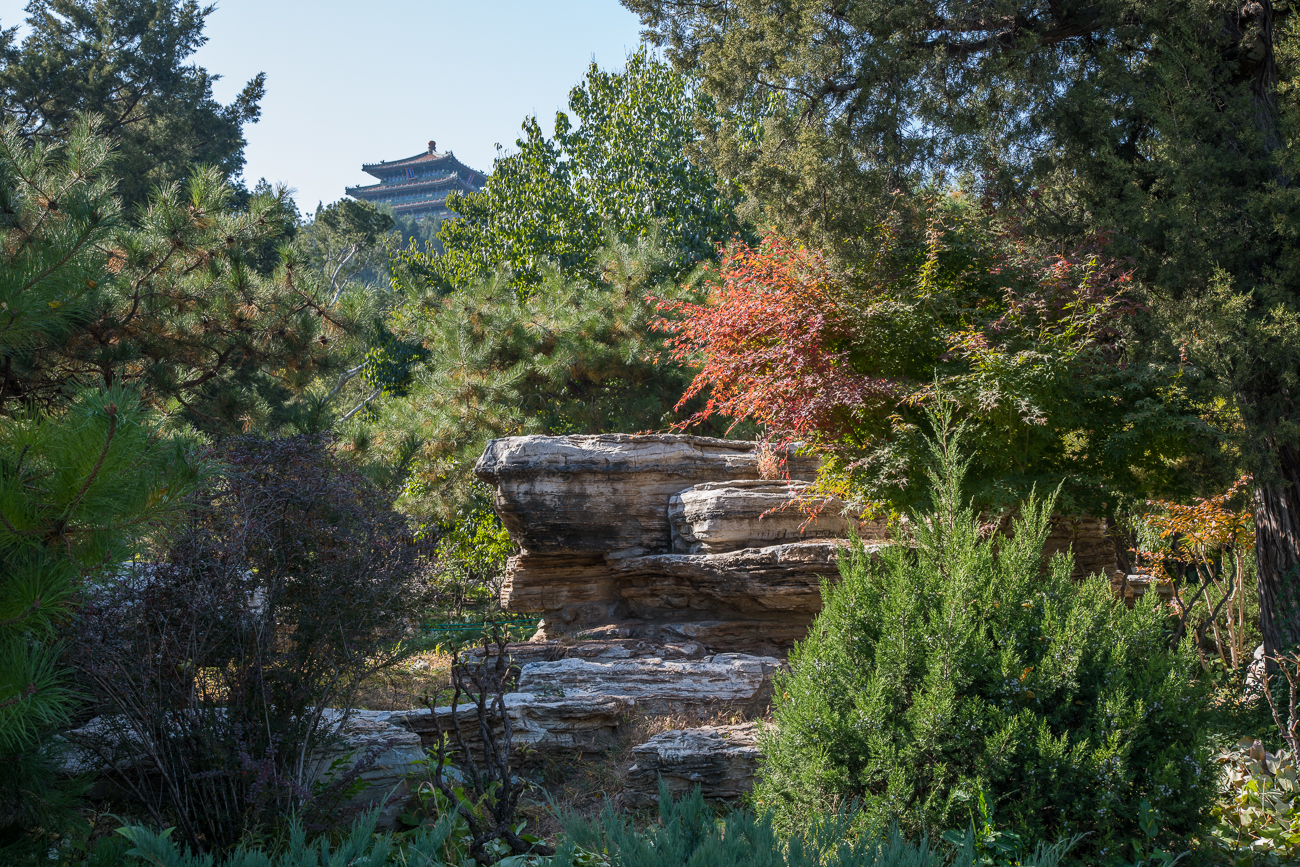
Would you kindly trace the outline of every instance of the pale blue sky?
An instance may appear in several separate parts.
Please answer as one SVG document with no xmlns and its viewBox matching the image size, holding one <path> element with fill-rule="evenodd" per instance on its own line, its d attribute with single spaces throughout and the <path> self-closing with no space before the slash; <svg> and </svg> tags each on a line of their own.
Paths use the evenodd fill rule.
<svg viewBox="0 0 1300 867">
<path fill-rule="evenodd" d="M 295 186 L 300 207 L 307 211 L 341 197 L 345 186 L 373 181 L 359 169 L 361 164 L 416 155 L 433 139 L 470 166 L 489 172 L 497 143 L 512 147 L 524 116 L 537 113 L 546 129 L 593 58 L 604 68 L 619 67 L 639 43 L 639 21 L 614 0 L 499 0 L 495 2 L 450 2 L 446 0 L 370 0 L 364 3 L 329 0 L 219 0 L 206 28 L 209 41 L 194 60 L 224 78 L 217 85 L 218 97 L 225 103 L 255 72 L 266 71 L 268 79 L 261 122 L 247 128 L 246 177 L 251 183 L 261 177 Z M 25 0 L 0 0 L 0 26 L 20 24 Z"/>
</svg>

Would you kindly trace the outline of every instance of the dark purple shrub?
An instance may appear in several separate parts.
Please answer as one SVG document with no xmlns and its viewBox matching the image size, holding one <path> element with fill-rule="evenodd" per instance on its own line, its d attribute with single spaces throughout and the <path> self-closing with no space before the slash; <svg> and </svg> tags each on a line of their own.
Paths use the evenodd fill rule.
<svg viewBox="0 0 1300 867">
<path fill-rule="evenodd" d="M 345 779 L 319 782 L 341 720 L 330 708 L 348 709 L 358 684 L 375 671 L 399 660 L 429 598 L 427 557 L 406 519 L 392 507 L 392 497 L 334 455 L 321 437 L 302 436 L 280 439 L 236 438 L 211 451 L 216 470 L 166 554 L 89 591 L 71 653 L 101 716 L 75 738 L 89 762 L 145 803 L 158 824 L 175 824 L 195 849 L 221 848 L 268 833 L 292 813 L 312 824 L 327 821 L 352 792 Z"/>
</svg>

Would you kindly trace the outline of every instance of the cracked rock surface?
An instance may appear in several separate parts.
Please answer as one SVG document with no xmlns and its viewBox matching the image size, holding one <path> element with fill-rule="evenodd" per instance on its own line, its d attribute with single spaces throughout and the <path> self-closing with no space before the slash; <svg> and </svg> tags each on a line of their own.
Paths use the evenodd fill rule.
<svg viewBox="0 0 1300 867">
<path fill-rule="evenodd" d="M 674 797 L 685 795 L 698 785 L 706 799 L 734 800 L 744 796 L 752 789 L 760 755 L 756 740 L 760 723 L 753 722 L 736 725 L 712 726 L 664 732 L 633 749 L 635 764 L 628 772 L 622 798 L 625 804 L 634 807 L 650 807 L 659 802 L 659 780 L 661 776 Z"/>
</svg>

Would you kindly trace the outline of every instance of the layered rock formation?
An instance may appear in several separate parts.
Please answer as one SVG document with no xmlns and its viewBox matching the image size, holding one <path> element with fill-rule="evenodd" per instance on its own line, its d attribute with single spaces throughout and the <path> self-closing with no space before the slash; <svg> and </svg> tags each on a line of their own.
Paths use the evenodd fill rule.
<svg viewBox="0 0 1300 867">
<path fill-rule="evenodd" d="M 782 453 L 784 480 L 760 479 L 757 443 L 689 436 L 658 435 L 516 436 L 491 442 L 475 468 L 479 478 L 494 487 L 496 507 L 521 552 L 509 562 L 501 600 L 509 610 L 544 613 L 543 637 L 576 636 L 668 642 L 698 642 L 711 650 L 782 654 L 804 634 L 821 607 L 820 584 L 838 577 L 836 558 L 852 528 L 871 545 L 889 544 L 883 521 L 851 527 L 838 500 L 809 501 L 808 482 L 816 475 L 817 459 Z M 1047 555 L 1070 547 L 1076 555 L 1075 575 L 1115 572 L 1115 549 L 1102 521 L 1082 518 L 1057 521 L 1044 549 Z"/>
<path fill-rule="evenodd" d="M 838 507 L 825 509 L 825 517 L 802 529 L 806 517 L 793 509 L 759 518 L 767 510 L 789 503 L 816 474 L 816 459 L 786 453 L 779 456 L 792 483 L 760 480 L 756 443 L 690 436 L 658 435 L 598 435 L 557 437 L 531 436 L 493 440 L 476 466 L 477 476 L 495 488 L 495 506 L 521 552 L 510 561 L 502 593 L 503 606 L 514 611 L 544 611 L 546 636 L 573 635 L 702 642 L 715 651 L 781 652 L 802 634 L 820 606 L 819 582 L 836 573 L 833 541 L 799 541 L 844 535 L 846 529 Z"/>
<path fill-rule="evenodd" d="M 802 481 L 739 480 L 726 482 L 705 482 L 673 494 L 669 499 L 667 512 L 673 553 L 703 554 L 720 553 L 814 539 L 843 538 L 849 534 L 851 522 L 843 516 L 844 504 L 836 499 L 823 500 L 819 514 L 810 517 L 805 511 L 792 507 L 793 500 L 806 494 L 809 483 Z"/>
<path fill-rule="evenodd" d="M 1044 556 L 1050 556 L 1056 553 L 1071 550 L 1074 556 L 1073 576 L 1078 580 L 1092 575 L 1099 575 L 1111 581 L 1120 574 L 1114 540 L 1108 533 L 1106 522 L 1100 519 L 1088 517 L 1055 518 L 1044 545 Z"/>
</svg>

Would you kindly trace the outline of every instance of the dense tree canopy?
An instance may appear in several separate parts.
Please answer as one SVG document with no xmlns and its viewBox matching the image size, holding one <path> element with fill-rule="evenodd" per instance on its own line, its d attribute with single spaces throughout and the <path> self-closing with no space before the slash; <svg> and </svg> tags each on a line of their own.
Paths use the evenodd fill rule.
<svg viewBox="0 0 1300 867">
<path fill-rule="evenodd" d="M 557 113 L 554 138 L 546 138 L 535 116 L 526 119 L 517 152 L 499 157 L 483 192 L 449 200 L 458 219 L 446 221 L 438 236 L 444 251 L 437 271 L 453 285 L 460 286 L 501 266 L 507 266 L 523 286 L 539 283 L 544 262 L 553 262 L 565 271 L 592 273 L 593 252 L 605 243 L 607 232 L 634 242 L 653 233 L 683 266 L 712 256 L 715 246 L 737 234 L 733 195 L 717 186 L 715 175 L 690 156 L 697 135 L 692 122 L 697 115 L 709 113 L 709 104 L 686 78 L 641 50 L 629 57 L 624 72 L 604 72 L 592 64 L 584 82 L 572 89 L 568 102 L 577 124 L 564 112 Z"/>
<path fill-rule="evenodd" d="M 1118 329 L 1134 312 L 1127 269 L 1107 256 L 1104 239 L 1090 239 L 1063 253 L 1046 253 L 1027 241 L 1014 222 L 999 221 L 960 194 L 897 201 L 869 237 L 877 245 L 870 262 L 849 273 L 838 272 L 823 255 L 771 233 L 756 248 L 736 242 L 722 256 L 718 285 L 705 305 L 681 300 L 660 305 L 682 315 L 666 323 L 676 358 L 701 365 L 687 396 L 708 395 L 697 420 L 715 413 L 763 423 L 770 436 L 807 442 L 828 456 L 823 478 L 843 497 L 907 507 L 923 496 L 928 410 L 940 401 L 968 418 L 972 460 L 970 493 L 982 509 L 1010 509 L 1035 490 L 1059 490 L 1059 506 L 1069 514 L 1107 515 L 1150 494 L 1186 493 L 1189 475 L 1205 467 L 1191 453 L 1212 453 L 1216 438 L 1191 410 L 1197 379 L 1167 365 L 1136 363 L 1124 353 Z"/>
<path fill-rule="evenodd" d="M 883 197 L 944 172 L 970 172 L 992 201 L 1027 203 L 1030 227 L 1043 237 L 1072 238 L 1099 230 L 1113 232 L 1113 254 L 1131 258 L 1148 313 L 1131 331 L 1134 349 L 1199 369 L 1218 389 L 1217 418 L 1256 480 L 1257 555 L 1267 643 L 1270 648 L 1300 644 L 1300 406 L 1295 397 L 1300 357 L 1299 198 L 1296 193 L 1296 24 L 1289 6 L 1267 2 L 997 2 L 990 4 L 810 0 L 695 2 L 626 0 L 683 67 L 701 70 L 704 91 L 717 101 L 723 121 L 706 143 L 714 165 L 798 234 L 823 244 L 849 263 L 867 253 L 859 241 Z"/>
<path fill-rule="evenodd" d="M 243 125 L 258 121 L 265 75 L 257 74 L 231 103 L 223 106 L 213 97 L 212 86 L 217 76 L 186 60 L 207 41 L 202 29 L 213 8 L 190 0 L 34 0 L 27 5 L 29 32 L 19 44 L 15 26 L 0 32 L 0 118 L 17 124 L 22 133 L 48 140 L 67 136 L 80 113 L 93 112 L 101 117 L 101 132 L 118 140 L 117 191 L 129 216 L 136 206 L 145 204 L 155 188 L 186 180 L 198 166 L 215 167 L 223 180 L 237 180 L 244 166 Z"/>
</svg>

